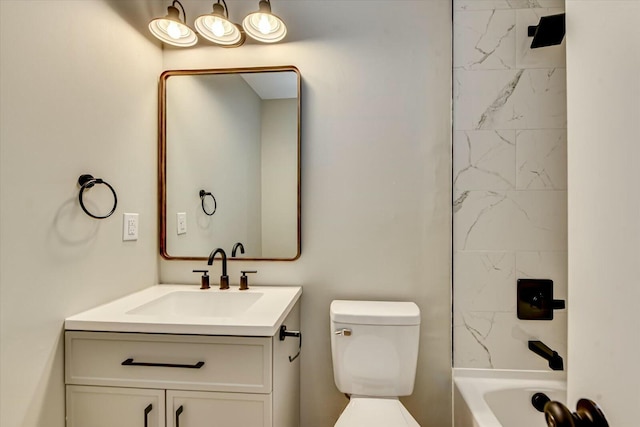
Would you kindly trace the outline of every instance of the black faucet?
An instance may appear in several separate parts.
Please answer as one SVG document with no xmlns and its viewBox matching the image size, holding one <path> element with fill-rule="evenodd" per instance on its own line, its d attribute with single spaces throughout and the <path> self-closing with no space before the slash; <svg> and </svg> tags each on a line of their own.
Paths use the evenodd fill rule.
<svg viewBox="0 0 640 427">
<path fill-rule="evenodd" d="M 220 289 L 229 289 L 229 279 L 227 273 L 227 257 L 225 252 L 222 248 L 218 248 L 213 250 L 209 256 L 207 264 L 211 266 L 213 263 L 215 256 L 219 253 L 221 254 L 222 264 L 222 274 L 220 277 Z"/>
<path fill-rule="evenodd" d="M 237 249 L 240 249 L 240 253 L 243 254 L 245 253 L 244 247 L 242 243 L 241 242 L 237 242 L 233 247 L 231 256 L 232 258 L 236 257 L 236 253 Z"/>
<path fill-rule="evenodd" d="M 528 343 L 528 348 L 532 351 L 545 359 L 549 362 L 549 367 L 553 370 L 563 370 L 563 360 L 561 356 L 543 343 L 543 342 L 535 340 L 529 340 Z"/>
</svg>

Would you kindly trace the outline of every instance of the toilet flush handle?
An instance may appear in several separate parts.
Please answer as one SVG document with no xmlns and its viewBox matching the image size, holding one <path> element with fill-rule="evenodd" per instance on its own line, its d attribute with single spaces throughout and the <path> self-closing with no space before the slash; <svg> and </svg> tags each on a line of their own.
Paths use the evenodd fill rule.
<svg viewBox="0 0 640 427">
<path fill-rule="evenodd" d="M 334 333 L 335 335 L 344 336 L 351 336 L 352 334 L 352 330 L 347 328 L 343 328 L 341 329 L 335 330 Z"/>
</svg>

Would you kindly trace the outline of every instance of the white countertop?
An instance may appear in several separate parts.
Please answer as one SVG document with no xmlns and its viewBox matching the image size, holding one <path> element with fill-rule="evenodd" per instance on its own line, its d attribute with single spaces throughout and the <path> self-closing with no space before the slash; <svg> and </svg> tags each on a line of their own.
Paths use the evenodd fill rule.
<svg viewBox="0 0 640 427">
<path fill-rule="evenodd" d="M 226 290 L 213 289 L 201 290 L 199 286 L 162 284 L 151 287 L 70 317 L 65 320 L 65 330 L 156 333 L 214 335 L 259 336 L 274 336 L 278 331 L 279 327 L 300 297 L 303 289 L 298 286 L 252 286 L 247 290 L 241 291 L 236 287 Z M 178 315 L 167 312 L 155 314 L 135 314 L 129 313 L 157 299 L 177 291 L 181 292 L 206 293 L 225 293 L 225 297 L 233 297 L 233 294 L 262 294 L 246 311 L 236 315 L 227 317 Z"/>
</svg>

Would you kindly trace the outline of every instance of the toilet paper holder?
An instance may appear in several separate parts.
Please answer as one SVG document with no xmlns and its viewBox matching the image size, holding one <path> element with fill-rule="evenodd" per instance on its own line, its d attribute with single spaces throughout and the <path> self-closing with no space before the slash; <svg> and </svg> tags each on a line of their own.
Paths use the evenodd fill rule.
<svg viewBox="0 0 640 427">
<path fill-rule="evenodd" d="M 294 331 L 292 330 L 288 331 L 286 325 L 281 325 L 279 335 L 279 340 L 282 341 L 287 337 L 295 337 L 299 338 L 299 344 L 297 353 L 293 356 L 288 356 L 290 362 L 292 362 L 300 356 L 302 343 L 302 335 L 301 331 Z"/>
</svg>

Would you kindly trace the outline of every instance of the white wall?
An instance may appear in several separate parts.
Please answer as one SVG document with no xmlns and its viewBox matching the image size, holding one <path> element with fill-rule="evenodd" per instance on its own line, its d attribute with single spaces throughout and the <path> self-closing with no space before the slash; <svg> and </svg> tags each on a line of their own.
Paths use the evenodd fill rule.
<svg viewBox="0 0 640 427">
<path fill-rule="evenodd" d="M 62 331 L 65 317 L 152 284 L 157 281 L 156 160 L 156 81 L 161 65 L 161 50 L 126 22 L 139 16 L 140 10 L 128 2 L 86 1 L 0 1 L 0 110 L 0 192 L 2 196 L 0 207 L 0 309 L 1 321 L 0 356 L 1 364 L 0 425 L 8 427 L 64 426 L 63 354 Z M 79 208 L 77 178 L 85 172 L 107 180 L 118 192 L 118 208 L 111 218 L 99 221 L 89 218 Z M 122 212 L 140 213 L 139 241 L 122 242 Z M 97 188 L 86 193 L 88 202 L 99 192 Z"/>
<path fill-rule="evenodd" d="M 470 368 L 526 369 L 548 370 L 548 362 L 527 349 L 527 340 L 541 340 L 566 359 L 567 351 L 567 311 L 555 311 L 553 321 L 518 320 L 516 310 L 517 278 L 553 279 L 555 299 L 566 299 L 567 286 L 566 161 L 566 113 L 565 44 L 537 49 L 530 49 L 531 38 L 526 35 L 528 26 L 538 24 L 540 17 L 563 12 L 564 0 L 520 1 L 488 0 L 454 0 L 454 114 L 453 118 L 454 222 L 454 366 Z"/>
<path fill-rule="evenodd" d="M 231 262 L 229 272 L 232 285 L 237 285 L 241 269 L 258 269 L 251 281 L 260 284 L 303 284 L 302 327 L 305 336 L 302 354 L 302 425 L 306 427 L 331 427 L 348 401 L 333 385 L 328 314 L 330 301 L 337 298 L 415 300 L 422 310 L 421 342 L 417 380 L 413 396 L 403 400 L 422 426 L 451 426 L 450 254 L 451 218 L 450 104 L 451 98 L 451 0 L 389 1 L 279 1 L 272 2 L 273 12 L 283 17 L 291 31 L 286 43 L 269 46 L 248 43 L 239 49 L 203 48 L 164 51 L 165 69 L 282 65 L 297 65 L 302 75 L 302 255 L 296 262 Z M 204 263 L 160 261 L 160 278 L 162 282 L 197 283 L 191 269 L 202 267 Z M 228 1 L 232 19 L 237 19 L 257 7 L 255 1 Z M 186 1 L 184 5 L 193 17 L 211 8 L 207 2 Z M 219 266 L 214 265 L 211 276 L 220 275 Z"/>
<path fill-rule="evenodd" d="M 595 400 L 603 409 L 611 426 L 633 427 L 638 425 L 637 410 L 640 403 L 640 367 L 637 362 L 640 351 L 640 334 L 637 327 L 638 308 L 640 299 L 640 174 L 640 33 L 640 1 L 586 1 L 567 0 L 567 41 L 569 197 L 569 300 L 571 304 L 569 319 L 569 365 L 568 378 L 569 406 L 574 410 L 576 400 L 583 397 Z"/>
</svg>

